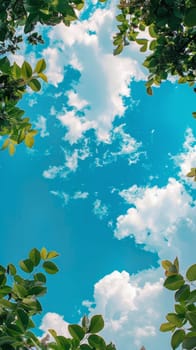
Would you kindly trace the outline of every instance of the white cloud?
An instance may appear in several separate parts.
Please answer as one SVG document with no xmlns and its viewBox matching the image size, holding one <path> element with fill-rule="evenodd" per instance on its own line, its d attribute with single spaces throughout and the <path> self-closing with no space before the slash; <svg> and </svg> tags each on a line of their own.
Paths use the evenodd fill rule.
<svg viewBox="0 0 196 350">
<path fill-rule="evenodd" d="M 47 119 L 43 116 L 39 116 L 37 120 L 34 124 L 36 129 L 40 130 L 40 136 L 43 138 L 49 136 L 49 131 L 48 133 L 46 123 Z"/>
<path fill-rule="evenodd" d="M 89 108 L 85 112 L 85 118 L 83 121 L 76 115 L 72 112 L 62 119 L 60 114 L 60 119 L 64 125 L 71 129 L 65 139 L 75 142 L 90 128 L 96 129 L 98 139 L 105 142 L 109 142 L 110 138 L 110 131 L 113 126 L 112 124 L 116 116 L 121 117 L 125 111 L 125 106 L 123 100 L 124 96 L 130 96 L 130 82 L 132 78 L 137 79 L 144 79 L 143 67 L 138 62 L 138 58 L 140 62 L 142 55 L 135 51 L 133 56 L 128 49 L 119 57 L 112 56 L 112 33 L 115 27 L 115 6 L 112 4 L 110 9 L 98 9 L 86 20 L 72 24 L 70 29 L 61 24 L 52 29 L 49 34 L 50 42 L 50 48 L 44 50 L 43 55 L 48 62 L 48 73 L 50 82 L 57 86 L 62 80 L 63 72 L 66 65 L 71 64 L 81 72 L 80 80 L 75 87 L 75 94 L 71 89 L 68 93 L 68 96 L 71 101 L 72 105 L 79 109 L 89 105 Z M 76 126 L 77 131 L 73 133 L 73 128 L 68 121 L 68 116 L 72 120 L 71 124 Z"/>
<path fill-rule="evenodd" d="M 125 271 L 115 271 L 104 277 L 94 285 L 94 297 L 93 304 L 97 305 L 94 307 L 88 302 L 84 302 L 91 314 L 102 314 L 105 321 L 105 328 L 102 335 L 108 340 L 115 343 L 118 350 L 126 350 L 130 349 L 137 350 L 143 345 L 148 349 L 154 350 L 158 348 L 162 350 L 169 347 L 168 336 L 159 333 L 159 325 L 164 322 L 165 302 L 167 299 L 168 308 L 171 307 L 171 301 L 167 297 L 167 292 L 162 288 L 163 279 L 159 277 L 160 270 L 153 270 L 139 273 L 136 275 L 131 276 Z"/>
<path fill-rule="evenodd" d="M 176 165 L 176 166 L 180 168 L 179 174 L 180 178 L 184 180 L 186 182 L 193 187 L 196 187 L 196 183 L 193 180 L 193 178 L 189 178 L 186 176 L 187 174 L 191 169 L 196 167 L 196 138 L 194 137 L 192 129 L 188 128 L 186 131 L 185 137 L 185 141 L 183 145 L 183 151 L 177 155 L 172 157 Z"/>
<path fill-rule="evenodd" d="M 87 192 L 76 191 L 73 196 L 73 199 L 86 199 L 88 197 L 89 193 Z"/>
<path fill-rule="evenodd" d="M 79 96 L 78 95 L 78 94 L 73 91 L 69 91 L 67 94 L 68 98 L 68 102 L 69 106 L 75 107 L 76 110 L 80 110 L 84 109 L 84 107 L 88 106 L 88 102 L 86 100 L 82 99 L 81 100 Z"/>
<path fill-rule="evenodd" d="M 63 169 L 62 166 L 49 166 L 49 169 L 48 170 L 44 170 L 43 173 L 43 177 L 47 178 L 48 179 L 53 179 L 57 177 L 62 170 Z"/>
<path fill-rule="evenodd" d="M 186 191 L 183 185 L 174 179 L 171 178 L 166 186 L 160 188 L 156 186 L 152 187 L 141 188 L 134 185 L 127 190 L 121 191 L 120 194 L 131 206 L 124 215 L 120 215 L 117 219 L 115 234 L 117 238 L 121 239 L 128 236 L 131 236 L 135 238 L 136 243 L 145 244 L 146 248 L 153 251 L 157 251 L 161 257 L 166 255 L 167 257 L 181 254 L 179 247 L 177 243 L 181 228 L 184 227 L 191 238 L 196 225 L 194 212 L 195 210 L 195 205 L 191 197 Z"/>
<path fill-rule="evenodd" d="M 105 204 L 104 205 L 100 199 L 96 199 L 93 204 L 93 213 L 101 220 L 105 217 L 109 216 L 108 215 L 108 208 Z"/>
<path fill-rule="evenodd" d="M 57 118 L 61 121 L 62 125 L 66 127 L 68 130 L 66 134 L 65 135 L 64 140 L 69 142 L 71 145 L 75 143 L 81 138 L 83 137 L 83 133 L 84 133 L 88 130 L 95 127 L 95 123 L 93 121 L 89 121 L 84 117 L 78 117 L 75 113 L 75 111 L 71 110 L 73 111 L 64 111 L 64 113 L 59 115 L 58 116 Z"/>
<path fill-rule="evenodd" d="M 57 333 L 59 335 L 63 335 L 67 337 L 71 338 L 68 328 L 69 323 L 68 323 L 65 321 L 64 321 L 63 317 L 56 313 L 49 312 L 47 313 L 46 313 L 42 320 L 41 326 L 38 328 L 44 332 L 43 336 L 47 335 L 48 333 L 48 329 L 54 329 Z"/>
</svg>

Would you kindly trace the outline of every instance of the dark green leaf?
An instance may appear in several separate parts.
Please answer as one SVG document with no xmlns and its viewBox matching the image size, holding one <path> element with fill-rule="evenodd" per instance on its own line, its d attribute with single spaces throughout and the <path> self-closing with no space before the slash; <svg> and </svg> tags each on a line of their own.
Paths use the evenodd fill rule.
<svg viewBox="0 0 196 350">
<path fill-rule="evenodd" d="M 175 294 L 175 299 L 178 303 L 179 302 L 186 300 L 189 297 L 190 293 L 190 286 L 186 284 L 184 285 L 178 290 L 177 291 Z"/>
<path fill-rule="evenodd" d="M 34 266 L 40 265 L 39 264 L 40 260 L 41 260 L 41 256 L 39 251 L 35 248 L 34 248 L 30 251 L 29 256 L 30 260 L 33 262 Z"/>
<path fill-rule="evenodd" d="M 58 272 L 59 270 L 57 266 L 52 262 L 48 261 L 46 261 L 43 263 L 43 267 L 46 272 L 50 274 L 54 274 Z"/>
<path fill-rule="evenodd" d="M 18 309 L 17 312 L 17 316 L 18 320 L 25 331 L 28 328 L 29 320 L 28 314 L 22 309 Z"/>
<path fill-rule="evenodd" d="M 106 347 L 106 346 L 105 342 L 103 338 L 95 334 L 93 334 L 89 336 L 88 339 L 89 345 L 96 349 L 100 350 L 104 350 Z"/>
<path fill-rule="evenodd" d="M 19 264 L 22 270 L 28 273 L 31 273 L 33 270 L 34 266 L 31 260 L 30 259 L 26 259 L 21 261 L 20 262 Z"/>
<path fill-rule="evenodd" d="M 182 276 L 180 275 L 173 275 L 175 276 L 171 276 L 167 277 L 164 283 L 164 287 L 170 290 L 175 290 L 179 289 L 182 285 L 184 285 L 185 282 Z"/>
<path fill-rule="evenodd" d="M 101 331 L 104 327 L 104 321 L 102 316 L 100 315 L 96 315 L 92 317 L 90 321 L 89 332 L 92 333 L 97 333 Z"/>
<path fill-rule="evenodd" d="M 183 330 L 176 330 L 174 334 L 172 335 L 171 342 L 172 349 L 174 349 L 174 350 L 183 342 L 185 335 L 185 331 Z"/>
<path fill-rule="evenodd" d="M 76 324 L 72 325 L 69 325 L 68 328 L 69 332 L 73 338 L 78 340 L 80 341 L 84 338 L 85 334 L 84 330 L 83 329 L 83 328 Z"/>
<path fill-rule="evenodd" d="M 22 63 L 21 72 L 22 76 L 24 79 L 25 80 L 29 80 L 31 78 L 32 74 L 32 69 L 29 63 L 28 62 L 24 61 L 23 65 Z"/>
<path fill-rule="evenodd" d="M 188 8 L 185 13 L 185 19 L 184 17 L 185 25 L 191 27 L 196 25 L 196 7 L 190 7 L 192 8 Z"/>
<path fill-rule="evenodd" d="M 44 274 L 42 273 L 38 273 L 34 275 L 34 279 L 37 281 L 44 283 L 46 283 L 46 278 Z"/>
<path fill-rule="evenodd" d="M 36 92 L 40 91 L 41 87 L 41 86 L 40 82 L 36 79 L 35 78 L 31 79 L 31 80 L 28 84 L 28 85 L 32 90 Z"/>
</svg>

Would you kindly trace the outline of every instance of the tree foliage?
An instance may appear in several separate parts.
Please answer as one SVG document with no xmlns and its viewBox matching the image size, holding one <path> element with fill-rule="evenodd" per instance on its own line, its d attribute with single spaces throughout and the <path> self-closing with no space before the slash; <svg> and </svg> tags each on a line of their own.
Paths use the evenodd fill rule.
<svg viewBox="0 0 196 350">
<path fill-rule="evenodd" d="M 107 344 L 103 338 L 98 334 L 104 327 L 104 322 L 101 315 L 95 315 L 90 319 L 86 316 L 83 317 L 81 325 L 73 324 L 68 326 L 70 337 L 59 336 L 54 330 L 50 329 L 47 336 L 42 339 L 38 338 L 32 330 L 36 327 L 32 317 L 42 312 L 42 307 L 39 298 L 47 293 L 46 282 L 46 274 L 54 274 L 58 272 L 58 266 L 51 260 L 57 257 L 58 253 L 54 251 L 48 252 L 45 247 L 40 251 L 34 247 L 29 253 L 27 258 L 19 262 L 19 266 L 22 273 L 19 272 L 17 267 L 10 263 L 6 267 L 0 266 L 0 350 L 25 350 L 29 349 L 46 350 L 115 350 L 115 346 L 111 343 Z"/>
<path fill-rule="evenodd" d="M 118 7 L 120 9 L 120 13 L 116 18 L 119 23 L 117 26 L 119 31 L 115 34 L 113 43 L 116 47 L 113 54 L 118 54 L 131 42 L 137 43 L 140 47 L 140 52 L 145 52 L 149 50 L 146 55 L 143 65 L 148 69 L 149 73 L 148 79 L 146 86 L 148 94 L 152 95 L 152 84 L 159 85 L 162 81 L 167 79 L 171 75 L 178 76 L 178 83 L 187 83 L 192 86 L 195 81 L 196 73 L 195 69 L 196 65 L 196 0 L 132 0 L 128 1 L 124 0 L 120 0 Z"/>
<path fill-rule="evenodd" d="M 194 283 L 196 280 L 196 264 L 190 266 L 186 272 L 185 276 L 181 275 L 179 271 L 179 263 L 177 257 L 172 264 L 172 261 L 166 260 L 162 261 L 162 265 L 165 270 L 166 278 L 164 282 L 164 287 L 171 291 L 175 291 L 175 301 L 174 310 L 166 315 L 167 322 L 162 324 L 160 328 L 161 332 L 165 332 L 172 331 L 171 342 L 171 346 L 173 350 L 177 349 L 181 345 L 183 349 L 196 349 L 196 289 Z"/>
</svg>

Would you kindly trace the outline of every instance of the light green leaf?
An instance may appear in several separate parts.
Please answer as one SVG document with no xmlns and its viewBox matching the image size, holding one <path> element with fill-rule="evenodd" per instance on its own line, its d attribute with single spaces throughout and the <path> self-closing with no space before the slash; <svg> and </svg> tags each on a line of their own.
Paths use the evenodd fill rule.
<svg viewBox="0 0 196 350">
<path fill-rule="evenodd" d="M 34 72 L 38 73 L 42 73 L 46 68 L 46 63 L 44 59 L 40 59 L 36 64 L 34 71 Z"/>
<path fill-rule="evenodd" d="M 11 142 L 10 142 L 8 147 L 9 151 L 9 153 L 12 157 L 14 155 L 16 150 L 15 151 L 15 147 L 13 143 Z"/>
<path fill-rule="evenodd" d="M 47 257 L 48 253 L 46 248 L 44 247 L 43 247 L 40 252 L 41 257 L 43 260 L 47 259 Z"/>
<path fill-rule="evenodd" d="M 48 80 L 47 76 L 43 73 L 42 72 L 37 75 L 43 80 L 43 81 L 48 82 Z"/>
<path fill-rule="evenodd" d="M 186 276 L 189 281 L 195 281 L 196 279 L 196 264 L 192 264 L 194 265 L 191 265 L 188 269 L 186 273 Z"/>
<path fill-rule="evenodd" d="M 60 254 L 55 251 L 50 251 L 52 252 L 48 252 L 47 257 L 47 259 L 51 259 L 56 257 L 59 256 L 59 255 Z"/>
<path fill-rule="evenodd" d="M 10 139 L 6 139 L 3 144 L 1 148 L 3 150 L 5 150 L 8 146 L 10 142 Z"/>
<path fill-rule="evenodd" d="M 32 135 L 28 133 L 25 137 L 24 141 L 26 146 L 30 148 L 32 148 L 34 144 L 34 138 L 35 137 L 31 136 Z"/>
</svg>

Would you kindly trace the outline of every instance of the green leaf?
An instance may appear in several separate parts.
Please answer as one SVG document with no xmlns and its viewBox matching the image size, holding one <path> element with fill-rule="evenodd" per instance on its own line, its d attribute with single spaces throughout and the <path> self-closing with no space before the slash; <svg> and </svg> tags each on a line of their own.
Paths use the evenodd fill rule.
<svg viewBox="0 0 196 350">
<path fill-rule="evenodd" d="M 185 335 L 185 331 L 183 330 L 176 330 L 174 334 L 172 335 L 171 342 L 172 349 L 174 350 L 183 342 Z"/>
<path fill-rule="evenodd" d="M 20 261 L 19 264 L 22 270 L 28 273 L 31 273 L 33 270 L 34 266 L 31 260 L 30 259 L 27 259 Z"/>
<path fill-rule="evenodd" d="M 12 157 L 15 153 L 15 147 L 13 143 L 11 142 L 10 142 L 8 147 L 9 151 L 9 153 Z"/>
<path fill-rule="evenodd" d="M 36 64 L 34 71 L 34 72 L 38 73 L 42 73 L 46 68 L 46 63 L 44 59 L 40 59 Z"/>
<path fill-rule="evenodd" d="M 174 305 L 176 313 L 183 315 L 184 315 L 185 311 L 185 307 L 183 305 L 179 304 L 175 304 L 175 307 Z"/>
<path fill-rule="evenodd" d="M 7 269 L 9 274 L 13 276 L 16 275 L 17 269 L 16 271 L 16 267 L 12 264 L 8 264 L 8 265 Z"/>
<path fill-rule="evenodd" d="M 40 82 L 36 79 L 35 78 L 31 79 L 31 80 L 28 84 L 28 85 L 32 90 L 36 92 L 40 91 L 41 87 L 41 86 Z"/>
<path fill-rule="evenodd" d="M 5 150 L 8 146 L 10 142 L 10 139 L 9 138 L 5 140 L 1 148 L 1 150 Z"/>
<path fill-rule="evenodd" d="M 186 26 L 191 27 L 196 25 L 196 7 L 190 7 L 192 8 L 188 8 L 185 13 L 185 16 L 184 21 Z"/>
<path fill-rule="evenodd" d="M 64 350 L 69 350 L 71 346 L 71 344 L 70 339 L 68 339 L 63 336 L 56 336 L 55 339 L 57 343 L 57 346 L 61 348 L 59 349 L 58 347 L 59 350 L 61 349 Z"/>
<path fill-rule="evenodd" d="M 194 117 L 196 120 L 196 112 L 192 112 L 193 119 Z"/>
<path fill-rule="evenodd" d="M 37 75 L 43 80 L 43 81 L 48 82 L 48 80 L 47 76 L 43 73 L 42 72 Z"/>
<path fill-rule="evenodd" d="M 114 49 L 113 54 L 116 55 L 120 54 L 122 52 L 123 48 L 123 44 L 122 43 L 120 44 Z"/>
<path fill-rule="evenodd" d="M 80 350 L 92 350 L 92 348 L 87 344 L 81 344 L 80 346 Z"/>
<path fill-rule="evenodd" d="M 38 282 L 46 283 L 46 278 L 44 274 L 42 273 L 38 273 L 34 275 L 35 282 L 36 281 L 40 281 Z"/>
<path fill-rule="evenodd" d="M 149 33 L 151 37 L 156 38 L 157 37 L 157 33 L 155 31 L 155 27 L 152 23 L 152 25 L 150 25 L 148 29 L 149 29 Z"/>
<path fill-rule="evenodd" d="M 182 285 L 184 285 L 185 282 L 182 276 L 180 275 L 173 275 L 175 276 L 171 276 L 167 277 L 164 283 L 164 287 L 170 290 L 175 290 L 179 289 Z"/>
<path fill-rule="evenodd" d="M 43 247 L 40 252 L 41 258 L 44 260 L 48 259 L 47 258 L 48 253 L 46 248 L 44 247 Z"/>
<path fill-rule="evenodd" d="M 10 69 L 10 63 L 7 57 L 2 57 L 4 58 L 0 59 L 0 70 L 4 73 L 9 73 Z"/>
<path fill-rule="evenodd" d="M 188 319 L 192 326 L 196 327 L 196 310 L 194 311 L 188 311 L 186 314 L 187 319 Z"/>
<path fill-rule="evenodd" d="M 161 324 L 160 329 L 160 331 L 165 332 L 172 331 L 176 328 L 174 324 L 169 322 Z"/>
<path fill-rule="evenodd" d="M 190 286 L 186 284 L 184 285 L 178 290 L 177 291 L 175 294 L 175 299 L 177 302 L 181 302 L 186 300 L 189 297 L 190 293 Z"/>
<path fill-rule="evenodd" d="M 17 283 L 14 283 L 13 289 L 14 293 L 16 293 L 18 297 L 22 298 L 26 297 L 28 293 L 25 287 L 24 286 Z"/>
<path fill-rule="evenodd" d="M 56 257 L 60 255 L 55 251 L 50 251 L 52 252 L 48 252 L 47 257 L 47 259 L 51 259 Z"/>
<path fill-rule="evenodd" d="M 34 144 L 34 138 L 35 137 L 31 136 L 32 135 L 28 133 L 25 137 L 24 141 L 26 146 L 30 148 L 32 148 Z"/>
<path fill-rule="evenodd" d="M 30 251 L 29 256 L 30 260 L 33 262 L 34 266 L 35 266 L 39 265 L 41 258 L 40 252 L 35 248 L 34 248 Z"/>
<path fill-rule="evenodd" d="M 88 341 L 90 345 L 91 346 L 96 349 L 100 350 L 104 350 L 106 348 L 106 344 L 103 338 L 95 334 L 93 334 L 88 337 Z"/>
<path fill-rule="evenodd" d="M 187 300 L 186 299 L 186 303 L 187 305 L 192 304 L 196 302 L 196 290 L 192 290 L 194 291 L 191 291 L 189 296 Z"/>
<path fill-rule="evenodd" d="M 182 322 L 183 324 L 184 317 L 181 317 L 180 315 L 173 313 L 168 313 L 166 317 L 166 318 L 169 322 L 173 324 L 177 327 L 180 328 L 178 327 L 182 327 Z"/>
<path fill-rule="evenodd" d="M 58 272 L 59 271 L 58 267 L 52 262 L 50 261 L 46 261 L 43 263 L 43 267 L 46 272 L 50 274 L 54 274 Z"/>
<path fill-rule="evenodd" d="M 40 286 L 36 286 L 32 288 L 29 290 L 29 295 L 41 296 L 45 294 L 46 294 L 47 290 L 47 288 L 45 287 Z"/>
<path fill-rule="evenodd" d="M 146 90 L 148 95 L 152 96 L 153 94 L 152 88 L 151 87 L 147 87 L 147 89 Z"/>
<path fill-rule="evenodd" d="M 104 321 L 102 316 L 100 315 L 96 315 L 92 317 L 90 321 L 89 332 L 92 333 L 97 333 L 101 331 L 104 327 Z"/>
<path fill-rule="evenodd" d="M 194 336 L 190 337 L 186 336 L 183 342 L 183 344 L 182 344 L 184 349 L 189 349 L 187 350 L 191 349 L 195 349 L 196 343 L 196 336 Z"/>
<path fill-rule="evenodd" d="M 12 75 L 14 79 L 19 79 L 21 76 L 21 69 L 16 63 L 15 61 L 12 67 Z"/>
<path fill-rule="evenodd" d="M 22 309 L 18 309 L 17 312 L 17 316 L 18 320 L 20 323 L 23 329 L 26 330 L 28 328 L 29 320 L 28 314 Z"/>
<path fill-rule="evenodd" d="M 31 78 L 32 74 L 32 69 L 29 63 L 25 61 L 24 61 L 23 65 L 22 63 L 21 71 L 22 77 L 25 79 L 23 80 L 27 80 Z"/>
<path fill-rule="evenodd" d="M 70 334 L 73 338 L 78 340 L 80 341 L 84 338 L 85 334 L 85 333 L 82 327 L 76 324 L 72 324 L 74 325 L 69 325 L 68 328 Z"/>
<path fill-rule="evenodd" d="M 186 278 L 190 281 L 195 281 L 196 279 L 196 264 L 192 264 L 194 265 L 191 265 L 188 269 L 186 273 Z"/>
</svg>

